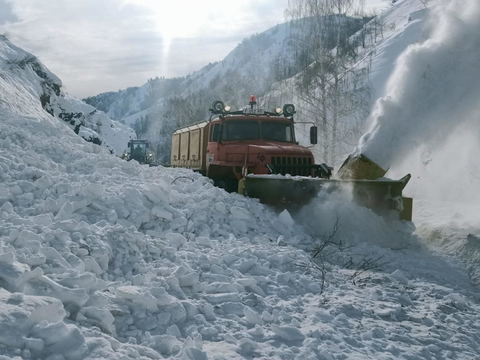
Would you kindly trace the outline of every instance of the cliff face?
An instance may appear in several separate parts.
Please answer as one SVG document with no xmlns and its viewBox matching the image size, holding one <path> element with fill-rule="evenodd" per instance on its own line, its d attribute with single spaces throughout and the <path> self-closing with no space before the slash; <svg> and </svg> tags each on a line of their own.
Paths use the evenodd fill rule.
<svg viewBox="0 0 480 360">
<path fill-rule="evenodd" d="M 77 134 L 87 141 L 107 147 L 113 153 L 120 154 L 126 146 L 129 140 L 135 137 L 133 130 L 117 122 L 113 121 L 104 113 L 65 93 L 62 88 L 62 83 L 60 79 L 46 68 L 35 56 L 15 46 L 5 36 L 0 36 L 0 105 L 7 107 L 19 114 L 27 114 L 37 117 L 52 116 L 63 122 Z"/>
</svg>

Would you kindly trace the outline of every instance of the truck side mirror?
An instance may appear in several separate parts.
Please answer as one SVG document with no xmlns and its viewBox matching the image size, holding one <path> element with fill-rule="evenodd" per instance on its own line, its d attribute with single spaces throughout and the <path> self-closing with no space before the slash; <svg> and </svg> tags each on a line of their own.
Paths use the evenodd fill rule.
<svg viewBox="0 0 480 360">
<path fill-rule="evenodd" d="M 313 146 L 314 145 L 318 143 L 318 130 L 317 126 L 312 126 L 310 129 L 310 142 Z"/>
</svg>

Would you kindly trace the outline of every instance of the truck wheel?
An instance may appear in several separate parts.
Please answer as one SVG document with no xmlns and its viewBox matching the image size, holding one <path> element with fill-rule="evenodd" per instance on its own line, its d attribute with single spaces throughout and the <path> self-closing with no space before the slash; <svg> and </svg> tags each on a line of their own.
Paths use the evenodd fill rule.
<svg viewBox="0 0 480 360">
<path fill-rule="evenodd" d="M 236 180 L 215 180 L 214 183 L 215 186 L 221 188 L 230 193 L 232 193 L 237 192 L 238 188 L 238 181 Z"/>
</svg>

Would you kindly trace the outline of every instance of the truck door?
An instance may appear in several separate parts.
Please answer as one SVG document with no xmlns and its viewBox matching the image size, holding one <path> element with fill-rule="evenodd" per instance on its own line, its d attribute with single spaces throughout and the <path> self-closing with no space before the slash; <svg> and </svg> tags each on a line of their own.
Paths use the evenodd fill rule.
<svg viewBox="0 0 480 360">
<path fill-rule="evenodd" d="M 221 125 L 218 122 L 217 124 L 213 124 L 210 128 L 210 132 L 209 143 L 207 147 L 206 160 L 206 165 L 207 169 L 212 162 L 218 160 L 218 144 Z"/>
</svg>

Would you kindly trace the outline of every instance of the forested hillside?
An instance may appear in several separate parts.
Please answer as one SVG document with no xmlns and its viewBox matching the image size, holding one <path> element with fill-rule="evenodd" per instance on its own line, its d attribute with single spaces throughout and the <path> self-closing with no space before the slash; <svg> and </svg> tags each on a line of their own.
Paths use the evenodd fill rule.
<svg viewBox="0 0 480 360">
<path fill-rule="evenodd" d="M 86 99 L 87 103 L 106 111 L 108 115 L 133 127 L 139 138 L 147 138 L 156 149 L 157 157 L 163 163 L 169 163 L 171 135 L 176 128 L 203 120 L 208 117 L 208 111 L 213 101 L 220 99 L 231 105 L 234 109 L 243 107 L 248 101 L 249 95 L 254 94 L 260 97 L 260 105 L 269 109 L 294 98 L 296 90 L 289 87 L 284 89 L 286 93 L 279 100 L 277 90 L 287 79 L 293 79 L 304 71 L 315 60 L 315 56 L 307 51 L 299 45 L 302 36 L 314 22 L 313 16 L 306 20 L 295 19 L 244 40 L 222 61 L 208 65 L 200 70 L 183 78 L 166 79 L 162 77 L 151 79 L 140 88 L 132 88 L 114 93 L 107 93 Z M 321 48 L 333 53 L 337 38 L 348 46 L 355 61 L 357 46 L 371 46 L 372 39 L 370 34 L 373 30 L 370 17 L 352 17 L 335 14 L 323 14 L 321 20 L 325 27 L 322 35 L 325 41 Z M 359 32 L 365 34 L 363 38 L 347 41 L 353 35 Z"/>
</svg>

